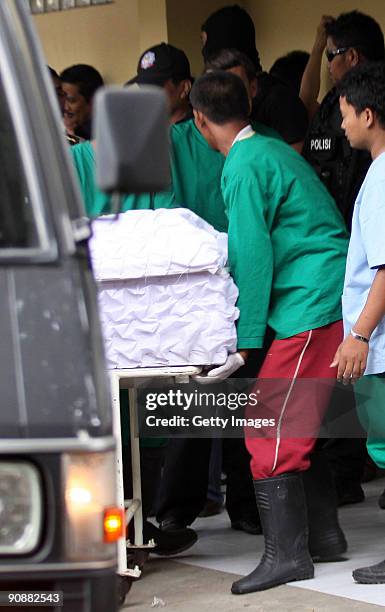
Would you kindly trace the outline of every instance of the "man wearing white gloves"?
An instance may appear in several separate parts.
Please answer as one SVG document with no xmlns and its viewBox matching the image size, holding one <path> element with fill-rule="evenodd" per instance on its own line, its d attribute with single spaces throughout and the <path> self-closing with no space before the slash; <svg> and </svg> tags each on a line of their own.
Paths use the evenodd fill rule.
<svg viewBox="0 0 385 612">
<path fill-rule="evenodd" d="M 275 438 L 261 431 L 258 437 L 246 433 L 246 445 L 252 457 L 251 468 L 266 548 L 260 563 L 250 575 L 234 583 L 231 592 L 239 594 L 262 590 L 284 583 L 313 577 L 314 570 L 309 548 L 315 541 L 314 529 L 309 542 L 306 501 L 301 474 L 310 468 L 310 455 L 315 445 L 315 436 L 327 407 L 332 386 L 325 382 L 335 377 L 335 369 L 329 367 L 342 336 L 341 297 L 348 236 L 342 218 L 329 194 L 308 164 L 286 143 L 256 134 L 249 123 L 249 102 L 245 87 L 237 76 L 218 70 L 202 76 L 193 86 L 191 96 L 196 125 L 211 146 L 227 157 L 222 174 L 221 187 L 229 224 L 228 236 L 230 270 L 239 289 L 238 353 L 229 357 L 225 365 L 216 369 L 221 378 L 232 373 L 247 355 L 248 350 L 263 347 L 267 324 L 275 331 L 275 338 L 261 367 L 257 391 L 261 389 L 261 406 L 276 420 Z M 320 512 L 316 523 L 319 549 L 332 538 L 343 550 L 346 544 L 336 519 L 327 534 L 323 533 L 327 526 Z M 300 385 L 298 379 L 308 378 L 310 385 Z"/>
</svg>

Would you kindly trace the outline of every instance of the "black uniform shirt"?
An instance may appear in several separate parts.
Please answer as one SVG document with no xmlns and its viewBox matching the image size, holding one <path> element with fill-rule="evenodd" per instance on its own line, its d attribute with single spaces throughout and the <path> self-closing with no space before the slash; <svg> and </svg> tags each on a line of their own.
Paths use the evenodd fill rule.
<svg viewBox="0 0 385 612">
<path fill-rule="evenodd" d="M 350 231 L 353 211 L 355 200 L 371 162 L 371 158 L 369 152 L 352 149 L 341 127 L 342 119 L 339 104 L 339 95 L 334 87 L 325 97 L 309 128 L 304 144 L 303 155 L 313 167 L 332 195 L 345 220 L 347 226 Z"/>
<path fill-rule="evenodd" d="M 304 105 L 295 90 L 276 77 L 264 72 L 258 75 L 257 80 L 258 90 L 257 95 L 253 102 L 253 108 L 251 116 L 252 120 L 266 125 L 272 128 L 279 133 L 286 142 L 290 144 L 303 141 L 307 132 L 308 124 L 307 112 Z"/>
</svg>

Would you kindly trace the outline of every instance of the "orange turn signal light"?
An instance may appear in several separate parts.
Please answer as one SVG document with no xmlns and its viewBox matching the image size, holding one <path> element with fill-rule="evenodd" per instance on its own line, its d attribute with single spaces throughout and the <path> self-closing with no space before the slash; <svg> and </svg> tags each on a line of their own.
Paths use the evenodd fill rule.
<svg viewBox="0 0 385 612">
<path fill-rule="evenodd" d="M 112 543 L 117 541 L 117 540 L 125 535 L 124 515 L 124 511 L 117 507 L 110 507 L 105 509 L 104 513 L 103 520 L 104 542 L 108 543 Z"/>
</svg>

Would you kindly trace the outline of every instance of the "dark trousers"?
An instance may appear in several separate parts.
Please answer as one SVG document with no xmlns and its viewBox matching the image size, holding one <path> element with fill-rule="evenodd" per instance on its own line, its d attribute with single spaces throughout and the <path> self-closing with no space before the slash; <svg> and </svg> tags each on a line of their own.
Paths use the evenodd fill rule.
<svg viewBox="0 0 385 612">
<path fill-rule="evenodd" d="M 150 515 L 154 505 L 160 483 L 163 458 L 165 447 L 157 447 L 151 448 L 141 447 L 140 452 L 141 476 L 142 504 L 143 519 L 145 519 Z M 132 473 L 131 450 L 129 446 L 122 446 L 124 496 L 126 499 L 132 499 Z"/>
<path fill-rule="evenodd" d="M 324 446 L 323 450 L 327 457 L 333 472 L 337 488 L 342 489 L 350 483 L 361 483 L 361 481 L 367 458 L 366 439 L 360 438 L 339 438 L 335 439 L 328 439 Z"/>
<path fill-rule="evenodd" d="M 366 438 L 354 437 L 347 438 L 341 437 L 336 437 L 328 439 L 320 439 L 317 447 L 323 451 L 328 460 L 332 470 L 337 490 L 342 491 L 350 485 L 360 483 L 368 456 L 366 448 Z M 336 417 L 345 413 L 349 413 L 349 426 L 351 435 L 357 435 L 361 427 L 357 416 L 353 386 L 342 387 L 341 385 L 337 385 L 333 391 L 329 407 L 329 414 Z M 362 430 L 363 437 L 366 431 Z"/>
<path fill-rule="evenodd" d="M 174 519 L 190 525 L 196 518 L 204 507 L 207 497 L 208 477 L 211 448 L 211 439 L 206 438 L 185 439 L 174 439 L 169 440 L 165 456 L 165 460 L 162 478 L 158 496 L 156 518 L 160 522 L 166 519 Z M 222 439 L 223 447 L 223 469 L 227 476 L 226 506 L 231 522 L 236 521 L 242 518 L 247 518 L 256 521 L 257 512 L 250 467 L 250 457 L 245 447 L 243 439 Z"/>
</svg>

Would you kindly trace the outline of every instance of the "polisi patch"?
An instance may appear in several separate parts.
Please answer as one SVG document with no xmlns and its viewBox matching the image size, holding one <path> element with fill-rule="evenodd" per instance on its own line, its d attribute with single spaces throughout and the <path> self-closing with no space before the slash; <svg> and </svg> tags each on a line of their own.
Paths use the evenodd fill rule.
<svg viewBox="0 0 385 612">
<path fill-rule="evenodd" d="M 318 138 L 312 138 L 310 142 L 310 150 L 313 151 L 331 151 L 332 147 L 332 138 L 324 138 L 320 137 Z"/>
<path fill-rule="evenodd" d="M 154 65 L 156 60 L 155 53 L 151 51 L 150 51 L 146 53 L 145 53 L 141 60 L 140 65 L 140 67 L 144 70 L 150 68 Z"/>
</svg>

